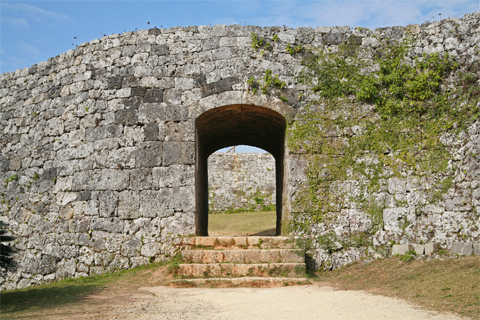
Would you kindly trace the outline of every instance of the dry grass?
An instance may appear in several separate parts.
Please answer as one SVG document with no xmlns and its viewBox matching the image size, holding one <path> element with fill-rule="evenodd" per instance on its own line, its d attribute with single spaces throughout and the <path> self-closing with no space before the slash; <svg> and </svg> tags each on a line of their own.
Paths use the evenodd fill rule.
<svg viewBox="0 0 480 320">
<path fill-rule="evenodd" d="M 225 214 L 209 214 L 209 224 L 208 228 L 210 236 L 245 236 L 249 235 L 254 236 L 264 236 L 275 235 L 276 227 L 276 215 L 275 211 L 267 211 L 263 212 L 248 212 Z"/>
<path fill-rule="evenodd" d="M 162 263 L 138 267 L 136 269 L 120 271 L 115 273 L 76 279 L 69 279 L 61 281 L 23 289 L 4 291 L 0 292 L 1 310 L 1 319 L 82 319 L 104 319 L 103 315 L 110 310 L 135 302 L 150 299 L 152 295 L 137 289 L 142 286 L 153 286 L 164 285 L 173 278 L 167 272 L 168 267 Z"/>
<path fill-rule="evenodd" d="M 480 319 L 480 257 L 468 257 L 454 258 L 444 257 L 440 259 L 426 259 L 418 260 L 407 263 L 401 262 L 396 257 L 367 263 L 362 262 L 331 272 L 322 272 L 318 274 L 318 281 L 325 282 L 335 285 L 341 289 L 358 290 L 364 290 L 371 293 L 404 299 L 426 308 L 444 312 L 451 312 L 461 314 L 474 319 Z"/>
</svg>

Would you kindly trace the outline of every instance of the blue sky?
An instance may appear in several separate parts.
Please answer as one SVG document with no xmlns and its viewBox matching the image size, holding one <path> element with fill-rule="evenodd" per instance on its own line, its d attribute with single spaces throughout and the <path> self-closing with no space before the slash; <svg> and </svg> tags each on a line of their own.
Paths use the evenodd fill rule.
<svg viewBox="0 0 480 320">
<path fill-rule="evenodd" d="M 302 26 L 358 26 L 372 28 L 416 23 L 421 24 L 427 21 L 439 20 L 439 12 L 442 18 L 451 17 L 459 17 L 478 10 L 478 1 L 453 0 L 449 1 L 391 1 L 352 1 L 335 0 L 299 1 L 294 0 L 284 1 L 157 1 L 16 1 L 0 0 L 0 73 L 8 72 L 30 66 L 67 51 L 77 44 L 115 33 L 144 29 L 154 26 L 166 28 L 176 26 L 230 24 L 243 24 L 265 26 L 286 26 L 294 28 Z"/>
</svg>

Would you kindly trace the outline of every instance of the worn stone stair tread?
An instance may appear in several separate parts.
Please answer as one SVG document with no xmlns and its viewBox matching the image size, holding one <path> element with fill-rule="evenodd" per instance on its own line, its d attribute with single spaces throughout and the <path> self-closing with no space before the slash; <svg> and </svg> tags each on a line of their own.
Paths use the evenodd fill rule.
<svg viewBox="0 0 480 320">
<path fill-rule="evenodd" d="M 186 250 L 182 253 L 184 261 L 194 263 L 226 263 L 224 262 L 233 263 L 269 263 L 282 262 L 286 263 L 290 262 L 297 263 L 304 263 L 304 251 L 301 249 L 256 249 L 242 250 L 234 249 L 212 250 L 192 249 L 190 250 Z"/>
<path fill-rule="evenodd" d="M 187 247 L 194 248 L 202 247 L 209 248 L 229 248 L 250 249 L 254 248 L 261 249 L 267 249 L 276 248 L 291 249 L 296 247 L 294 241 L 291 237 L 273 236 L 232 236 L 228 237 L 216 236 L 214 237 L 192 237 L 183 239 L 183 245 Z"/>
<path fill-rule="evenodd" d="M 168 283 L 188 282 L 191 283 L 198 283 L 203 284 L 201 283 L 222 282 L 230 282 L 233 284 L 238 284 L 248 282 L 265 282 L 276 283 L 293 282 L 297 282 L 295 283 L 301 282 L 310 283 L 310 278 L 303 278 L 297 277 L 299 278 L 289 277 L 238 277 L 236 278 L 206 278 L 184 279 L 178 279 L 169 281 Z"/>
<path fill-rule="evenodd" d="M 294 277 L 299 275 L 304 276 L 306 269 L 306 263 L 270 263 L 248 264 L 213 263 L 211 264 L 180 264 L 176 272 L 177 275 L 191 276 L 194 277 L 216 277 L 224 275 L 239 276 L 260 276 L 269 275 L 267 276 L 277 275 L 287 277 L 291 276 Z"/>
</svg>

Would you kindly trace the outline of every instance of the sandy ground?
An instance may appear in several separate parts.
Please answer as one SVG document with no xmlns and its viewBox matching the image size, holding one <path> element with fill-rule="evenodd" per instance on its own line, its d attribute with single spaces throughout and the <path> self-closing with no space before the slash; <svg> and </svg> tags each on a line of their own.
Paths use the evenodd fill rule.
<svg viewBox="0 0 480 320">
<path fill-rule="evenodd" d="M 439 314 L 434 312 L 422 310 L 402 300 L 368 294 L 363 292 L 338 290 L 328 287 L 320 287 L 316 285 L 299 286 L 268 288 L 182 288 L 160 287 L 144 287 L 139 289 L 154 295 L 152 299 L 114 310 L 108 313 L 105 318 L 126 320 L 133 319 L 137 320 L 152 319 L 226 319 L 230 320 L 241 319 L 267 319 L 284 320 L 298 319 L 361 320 L 366 319 L 373 320 L 377 319 L 388 320 L 398 319 L 433 320 L 459 320 L 464 318 L 452 315 Z"/>
</svg>

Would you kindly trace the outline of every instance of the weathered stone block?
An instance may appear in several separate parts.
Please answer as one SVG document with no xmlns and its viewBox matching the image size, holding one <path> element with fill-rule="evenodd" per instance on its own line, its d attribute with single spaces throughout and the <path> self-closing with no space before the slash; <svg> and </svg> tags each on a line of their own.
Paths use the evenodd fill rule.
<svg viewBox="0 0 480 320">
<path fill-rule="evenodd" d="M 107 252 L 98 252 L 100 253 L 96 253 L 94 256 L 95 265 L 102 266 L 107 266 L 110 264 L 114 257 L 114 254 Z M 102 268 L 101 268 L 102 270 L 104 269 Z"/>
<path fill-rule="evenodd" d="M 163 154 L 164 160 L 163 162 L 164 166 L 168 166 L 174 164 L 181 164 L 182 162 L 182 147 L 181 149 L 182 144 L 179 142 L 170 141 L 166 141 L 163 145 Z"/>
<path fill-rule="evenodd" d="M 400 219 L 406 215 L 406 208 L 401 207 L 399 208 L 387 208 L 383 210 L 384 225 L 384 229 L 387 231 L 398 231 L 400 230 L 399 223 L 399 219 Z"/>
<path fill-rule="evenodd" d="M 152 185 L 152 169 L 148 168 L 143 168 L 139 169 L 135 169 L 130 172 L 130 189 L 135 190 L 142 190 L 151 189 Z"/>
<path fill-rule="evenodd" d="M 188 107 L 180 105 L 171 104 L 165 106 L 165 120 L 168 121 L 184 121 L 188 119 Z"/>
<path fill-rule="evenodd" d="M 110 191 L 104 191 L 99 194 L 99 216 L 102 217 L 111 217 L 115 216 L 119 200 L 118 199 L 118 195 L 116 192 Z"/>
<path fill-rule="evenodd" d="M 429 243 L 425 245 L 425 255 L 430 255 L 435 252 L 439 252 L 438 251 L 440 248 L 440 244 L 438 243 Z"/>
<path fill-rule="evenodd" d="M 93 218 L 91 224 L 91 229 L 94 230 L 98 230 L 113 233 L 122 233 L 123 231 L 123 220 L 116 218 Z"/>
<path fill-rule="evenodd" d="M 129 183 L 129 171 L 125 170 L 105 169 L 101 170 L 95 171 L 94 177 L 94 181 L 90 181 L 92 190 L 110 190 L 119 191 L 124 190 L 128 187 Z"/>
<path fill-rule="evenodd" d="M 420 244 L 414 244 L 414 249 L 416 254 L 419 255 L 424 255 L 425 253 L 425 246 Z"/>
<path fill-rule="evenodd" d="M 138 122 L 138 110 L 133 108 L 129 108 L 131 109 L 126 109 L 118 110 L 115 115 L 115 122 L 116 124 L 127 125 L 136 125 Z"/>
<path fill-rule="evenodd" d="M 343 40 L 344 38 L 344 34 L 340 33 L 328 33 L 323 36 L 323 41 L 324 39 L 325 43 L 332 45 L 336 45 L 340 44 Z"/>
<path fill-rule="evenodd" d="M 164 188 L 166 187 L 171 188 L 185 186 L 193 186 L 195 182 L 194 171 L 194 166 L 188 165 L 171 165 L 168 167 L 163 167 L 153 168 L 153 181 L 154 185 L 158 188 Z"/>
<path fill-rule="evenodd" d="M 206 97 L 214 94 L 218 94 L 226 91 L 230 91 L 232 90 L 232 86 L 240 82 L 240 80 L 236 77 L 227 77 L 229 78 L 219 80 L 212 83 L 206 84 L 201 87 L 202 93 L 202 97 Z"/>
<path fill-rule="evenodd" d="M 473 243 L 473 250 L 475 255 L 480 255 L 480 242 L 476 242 L 478 243 Z"/>
<path fill-rule="evenodd" d="M 72 232 L 76 232 L 80 233 L 87 232 L 90 228 L 90 220 L 88 219 L 74 219 L 68 221 L 69 231 Z"/>
<path fill-rule="evenodd" d="M 123 104 L 123 106 L 127 109 L 132 109 L 137 110 L 142 104 L 142 97 L 138 96 L 131 96 L 133 97 L 126 98 L 122 100 Z M 114 109 L 120 109 L 121 111 L 121 108 L 111 108 Z M 117 104 L 121 105 L 120 102 Z"/>
<path fill-rule="evenodd" d="M 147 89 L 143 97 L 143 102 L 146 103 L 158 103 L 163 102 L 163 90 L 159 89 Z"/>
<path fill-rule="evenodd" d="M 159 140 L 159 125 L 156 123 L 149 123 L 144 126 L 144 130 L 145 140 L 148 141 L 155 141 Z"/>
<path fill-rule="evenodd" d="M 170 53 L 169 48 L 167 45 L 152 45 L 151 50 L 151 54 L 162 56 L 167 55 Z"/>
<path fill-rule="evenodd" d="M 162 144 L 161 142 L 149 141 L 144 143 L 140 148 L 139 146 L 136 153 L 135 162 L 136 168 L 157 167 L 162 165 L 162 158 L 164 155 L 165 151 L 163 151 Z"/>
<path fill-rule="evenodd" d="M 148 257 L 153 257 L 157 255 L 160 250 L 161 246 L 161 244 L 157 242 L 153 242 L 144 245 L 141 250 L 141 254 Z"/>
<path fill-rule="evenodd" d="M 125 243 L 122 247 L 122 255 L 130 257 L 139 255 L 142 244 L 141 239 L 137 237 L 135 237 Z"/>
<path fill-rule="evenodd" d="M 105 250 L 105 241 L 102 239 L 92 239 L 92 247 L 95 252 L 103 252 L 101 251 Z"/>
<path fill-rule="evenodd" d="M 122 85 L 123 77 L 119 76 L 115 77 L 113 77 L 109 79 L 108 80 L 108 89 L 121 89 L 122 87 Z"/>
<path fill-rule="evenodd" d="M 122 219 L 134 219 L 139 217 L 139 210 L 140 206 L 139 199 L 139 194 L 136 192 L 128 191 L 124 191 L 119 193 L 118 216 Z"/>
<path fill-rule="evenodd" d="M 468 256 L 472 254 L 473 250 L 473 243 L 471 242 L 453 242 L 452 245 L 452 251 L 457 254 L 462 255 Z"/>
<path fill-rule="evenodd" d="M 122 135 L 123 131 L 123 126 L 119 125 L 112 125 L 108 126 L 102 126 L 90 128 L 85 129 L 85 137 L 86 141 L 90 142 L 109 138 L 119 137 Z"/>
<path fill-rule="evenodd" d="M 173 213 L 173 203 L 174 201 L 172 191 L 168 189 L 162 189 L 158 191 L 145 190 L 140 193 L 140 201 L 139 217 L 150 217 L 148 218 L 162 217 L 170 215 Z"/>
<path fill-rule="evenodd" d="M 139 115 L 138 119 L 139 123 L 143 124 L 152 123 L 158 123 L 165 120 L 166 118 L 165 113 L 165 109 L 167 105 L 166 103 L 159 104 L 155 103 L 151 103 L 153 104 L 142 104 L 139 108 Z"/>
<path fill-rule="evenodd" d="M 165 90 L 164 93 L 163 97 L 164 101 L 170 104 L 171 105 L 179 105 L 181 104 L 182 92 L 181 90 L 175 89 L 167 89 L 169 90 Z"/>
<path fill-rule="evenodd" d="M 393 245 L 392 248 L 392 255 L 396 255 L 397 254 L 402 255 L 406 253 L 407 251 L 411 251 L 414 250 L 414 246 L 412 245 L 404 244 L 402 245 Z"/>
</svg>

